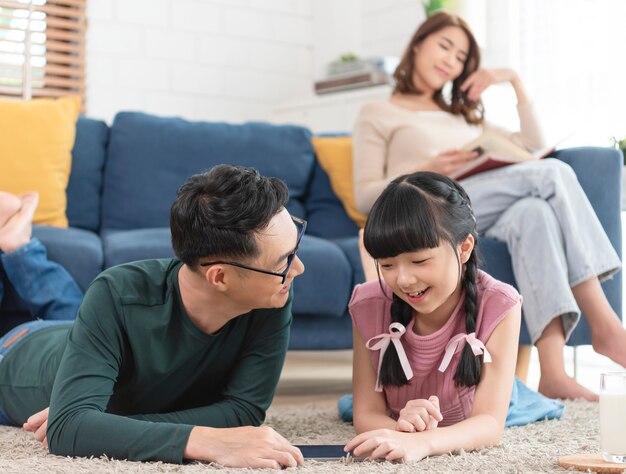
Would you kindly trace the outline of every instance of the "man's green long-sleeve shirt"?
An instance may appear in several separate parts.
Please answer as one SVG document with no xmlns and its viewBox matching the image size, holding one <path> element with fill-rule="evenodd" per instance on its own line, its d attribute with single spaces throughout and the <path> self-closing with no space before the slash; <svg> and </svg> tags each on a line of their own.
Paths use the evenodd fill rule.
<svg viewBox="0 0 626 474">
<path fill-rule="evenodd" d="M 88 289 L 74 325 L 43 329 L 25 338 L 0 362 L 0 407 L 12 419 L 22 424 L 29 415 L 50 405 L 47 438 L 52 454 L 78 456 L 98 456 L 103 454 L 118 459 L 182 462 L 184 450 L 193 425 L 228 427 L 261 424 L 273 397 L 287 349 L 291 319 L 291 296 L 284 308 L 255 310 L 231 320 L 215 334 L 209 335 L 201 331 L 189 318 L 182 305 L 178 283 L 178 272 L 182 264 L 176 260 L 149 260 L 112 268 L 102 273 Z"/>
</svg>

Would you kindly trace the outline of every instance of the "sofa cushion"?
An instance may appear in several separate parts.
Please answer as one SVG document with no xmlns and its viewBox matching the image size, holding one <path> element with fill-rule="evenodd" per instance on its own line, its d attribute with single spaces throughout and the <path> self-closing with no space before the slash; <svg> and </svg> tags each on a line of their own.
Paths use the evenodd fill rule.
<svg viewBox="0 0 626 474">
<path fill-rule="evenodd" d="M 80 97 L 69 96 L 58 99 L 13 100 L 9 99 L 0 99 L 0 157 L 2 157 L 2 171 L 0 175 L 0 189 L 15 194 L 36 191 L 40 194 L 39 203 L 33 221 L 38 224 L 67 227 L 66 206 L 66 192 L 71 166 L 71 151 L 75 141 L 76 125 L 80 107 Z"/>
<path fill-rule="evenodd" d="M 104 122 L 97 120 L 80 117 L 76 125 L 76 138 L 72 154 L 72 164 L 69 182 L 67 189 L 67 217 L 71 226 L 98 232 L 100 226 L 101 208 L 102 177 L 106 155 L 106 151 L 109 135 L 109 128 Z"/>
<path fill-rule="evenodd" d="M 364 282 L 365 280 L 360 254 L 358 240 L 358 236 L 351 237 L 347 237 L 336 239 L 330 239 L 343 251 L 351 265 L 354 271 L 352 285 L 353 287 Z"/>
<path fill-rule="evenodd" d="M 73 228 L 62 229 L 53 227 L 41 226 L 33 226 L 33 236 L 38 238 L 46 248 L 48 257 L 52 261 L 59 263 L 72 275 L 81 289 L 85 291 L 94 278 L 103 270 L 103 254 L 101 241 L 98 235 L 90 231 Z"/>
<path fill-rule="evenodd" d="M 116 265 L 133 261 L 156 258 L 172 258 L 174 254 L 171 244 L 171 236 L 169 228 L 152 228 L 118 231 L 103 231 L 102 238 L 104 253 L 104 268 L 108 268 Z"/>
<path fill-rule="evenodd" d="M 312 140 L 317 159 L 321 166 L 328 175 L 333 190 L 343 205 L 347 213 L 350 217 L 359 227 L 363 227 L 367 217 L 357 209 L 354 193 L 353 176 L 353 149 L 351 136 L 335 136 L 333 137 L 314 137 Z"/>
<path fill-rule="evenodd" d="M 305 266 L 305 272 L 294 281 L 294 293 L 293 312 L 297 314 L 305 314 L 340 317 L 345 314 L 352 289 L 353 270 L 345 254 L 335 243 L 309 235 L 304 235 L 298 253 L 299 257 Z"/>
<path fill-rule="evenodd" d="M 341 203 L 336 196 L 333 191 L 327 174 L 316 160 L 309 189 L 306 196 L 305 205 L 308 222 L 307 233 L 318 237 L 331 239 L 336 238 L 355 236 L 358 234 L 358 228 L 354 222 L 350 219 Z"/>
<path fill-rule="evenodd" d="M 306 217 L 301 201 L 306 191 L 315 159 L 310 141 L 310 132 L 303 127 L 285 125 L 280 126 L 263 123 L 249 123 L 238 125 L 222 123 L 192 122 L 177 118 L 163 118 L 135 112 L 122 112 L 117 115 L 111 128 L 107 162 L 104 176 L 102 228 L 119 230 L 155 227 L 167 227 L 169 223 L 169 210 L 178 189 L 190 175 L 206 170 L 217 164 L 228 163 L 256 167 L 264 176 L 275 176 L 286 182 L 290 191 L 289 211 L 297 216 Z"/>
<path fill-rule="evenodd" d="M 352 321 L 346 310 L 346 314 L 340 318 L 298 314 L 294 319 L 291 328 L 289 346 L 289 350 L 331 350 L 348 349 L 352 348 Z"/>
</svg>

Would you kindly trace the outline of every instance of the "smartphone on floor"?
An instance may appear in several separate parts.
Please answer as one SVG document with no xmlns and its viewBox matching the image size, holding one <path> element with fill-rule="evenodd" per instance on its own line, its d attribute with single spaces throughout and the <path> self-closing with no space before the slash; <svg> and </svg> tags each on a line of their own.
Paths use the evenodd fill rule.
<svg viewBox="0 0 626 474">
<path fill-rule="evenodd" d="M 362 457 L 355 458 L 351 454 L 344 451 L 344 445 L 297 445 L 296 447 L 300 449 L 305 459 L 313 459 L 319 461 L 336 461 L 346 457 L 346 462 L 352 462 L 363 461 Z"/>
</svg>

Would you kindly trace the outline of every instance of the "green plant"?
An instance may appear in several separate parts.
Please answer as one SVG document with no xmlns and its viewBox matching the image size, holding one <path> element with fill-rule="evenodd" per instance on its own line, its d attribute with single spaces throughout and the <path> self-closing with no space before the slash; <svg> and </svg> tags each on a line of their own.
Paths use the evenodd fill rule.
<svg viewBox="0 0 626 474">
<path fill-rule="evenodd" d="M 456 7 L 456 0 L 422 0 L 426 15 L 428 17 L 440 10 L 454 11 Z"/>
<path fill-rule="evenodd" d="M 614 136 L 610 138 L 613 142 L 613 145 L 616 149 L 621 150 L 624 157 L 624 164 L 626 167 L 626 137 L 624 137 L 620 139 Z"/>
<path fill-rule="evenodd" d="M 355 61 L 359 59 L 357 55 L 353 53 L 350 52 L 342 54 L 339 58 L 339 61 L 342 62 L 346 62 Z"/>
</svg>

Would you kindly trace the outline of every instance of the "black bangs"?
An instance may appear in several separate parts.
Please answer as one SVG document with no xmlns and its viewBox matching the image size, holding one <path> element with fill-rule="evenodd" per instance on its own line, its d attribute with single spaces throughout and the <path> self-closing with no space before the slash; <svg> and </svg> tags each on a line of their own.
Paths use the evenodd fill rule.
<svg viewBox="0 0 626 474">
<path fill-rule="evenodd" d="M 385 189 L 374 205 L 367 219 L 364 231 L 364 244 L 367 251 L 375 259 L 394 257 L 402 253 L 437 247 L 444 236 L 439 235 L 439 227 L 432 201 L 420 190 L 408 182 L 397 179 Z"/>
</svg>

